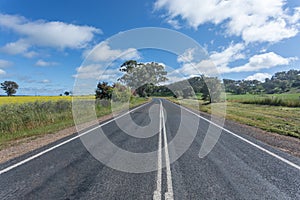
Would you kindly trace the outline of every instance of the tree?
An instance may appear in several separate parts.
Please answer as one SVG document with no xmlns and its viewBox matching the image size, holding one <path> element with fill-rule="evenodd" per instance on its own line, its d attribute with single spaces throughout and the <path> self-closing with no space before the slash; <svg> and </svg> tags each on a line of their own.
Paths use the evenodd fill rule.
<svg viewBox="0 0 300 200">
<path fill-rule="evenodd" d="M 202 99 L 208 101 L 210 102 L 208 103 L 215 103 L 220 101 L 221 100 L 221 96 L 222 88 L 221 81 L 216 77 L 204 77 L 206 85 L 202 88 Z"/>
<path fill-rule="evenodd" d="M 8 96 L 11 96 L 17 92 L 18 91 L 16 91 L 19 87 L 17 83 L 13 81 L 3 81 L 5 82 L 1 83 L 1 87 L 5 92 Z"/>
<path fill-rule="evenodd" d="M 128 102 L 130 98 L 131 94 L 131 92 L 130 88 L 127 87 L 119 83 L 114 83 L 113 86 L 112 100 L 115 102 Z"/>
<path fill-rule="evenodd" d="M 135 90 L 136 93 L 140 96 L 147 96 L 147 89 L 149 93 L 149 91 L 153 90 L 153 84 L 154 86 L 159 83 L 164 82 L 168 80 L 166 77 L 167 73 L 167 71 L 165 71 L 165 67 L 161 64 L 155 62 L 147 63 L 136 63 L 138 62 L 134 60 L 130 60 L 125 62 L 120 66 L 120 71 L 125 73 L 122 77 L 118 79 L 120 81 Z"/>
<path fill-rule="evenodd" d="M 64 93 L 67 97 L 68 95 L 69 97 L 70 93 L 69 91 L 65 91 Z"/>
<path fill-rule="evenodd" d="M 195 96 L 195 94 L 193 88 L 190 86 L 187 87 L 182 90 L 183 95 L 182 93 L 183 98 L 187 98 Z"/>
<path fill-rule="evenodd" d="M 107 84 L 109 83 L 105 82 L 100 83 L 100 81 L 97 85 L 96 94 L 96 99 L 111 99 L 113 90 L 113 87 Z"/>
</svg>

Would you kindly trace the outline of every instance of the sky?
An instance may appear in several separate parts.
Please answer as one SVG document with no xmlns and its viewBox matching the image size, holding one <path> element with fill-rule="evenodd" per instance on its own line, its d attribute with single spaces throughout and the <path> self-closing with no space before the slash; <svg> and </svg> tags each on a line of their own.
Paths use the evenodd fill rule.
<svg viewBox="0 0 300 200">
<path fill-rule="evenodd" d="M 137 0 L 122 1 L 114 0 L 107 1 L 97 0 L 28 0 L 24 1 L 14 0 L 0 0 L 0 82 L 11 80 L 19 83 L 18 95 L 58 95 L 67 91 L 73 91 L 74 87 L 84 87 L 85 82 L 92 92 L 98 81 L 105 81 L 112 82 L 122 75 L 117 69 L 125 60 L 134 59 L 140 62 L 158 62 L 165 66 L 168 72 L 168 83 L 201 74 L 232 79 L 258 80 L 263 81 L 279 71 L 286 71 L 292 69 L 300 70 L 300 0 L 193 0 L 186 1 L 178 0 L 155 0 L 151 1 Z M 140 48 L 146 40 L 156 48 Z M 188 46 L 184 44 L 192 40 L 198 44 Z M 175 51 L 169 51 L 168 47 L 181 50 Z M 0 90 L 0 95 L 5 95 L 4 91 Z M 181 36 L 187 37 L 186 42 L 184 38 L 179 40 Z M 149 29 L 144 27 L 152 27 L 154 32 Z M 136 29 L 140 31 L 130 31 Z"/>
</svg>

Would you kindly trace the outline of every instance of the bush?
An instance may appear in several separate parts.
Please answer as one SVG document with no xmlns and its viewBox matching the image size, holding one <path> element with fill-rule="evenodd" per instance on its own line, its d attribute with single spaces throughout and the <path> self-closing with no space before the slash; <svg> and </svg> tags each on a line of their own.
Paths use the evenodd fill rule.
<svg viewBox="0 0 300 200">
<path fill-rule="evenodd" d="M 67 120 L 72 119 L 72 102 L 66 101 L 60 100 L 62 101 L 53 101 L 41 102 L 37 101 L 32 103 L 16 104 L 7 104 L 0 107 L 0 134 L 7 133 L 13 133 L 18 131 L 35 129 L 36 127 L 45 126 L 50 124 L 59 122 L 63 120 Z"/>
<path fill-rule="evenodd" d="M 249 104 L 253 104 L 268 105 L 277 106 L 294 107 L 300 107 L 300 100 L 285 100 L 281 98 L 275 97 L 271 98 L 269 97 L 267 98 L 251 100 L 246 100 L 242 101 L 242 103 Z"/>
</svg>

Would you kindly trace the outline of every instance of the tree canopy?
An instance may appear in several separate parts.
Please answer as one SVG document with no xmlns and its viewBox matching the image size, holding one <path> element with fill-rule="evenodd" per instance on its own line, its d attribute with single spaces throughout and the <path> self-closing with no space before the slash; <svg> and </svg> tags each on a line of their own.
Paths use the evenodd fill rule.
<svg viewBox="0 0 300 200">
<path fill-rule="evenodd" d="M 96 98 L 99 99 L 111 99 L 113 90 L 113 87 L 111 86 L 106 82 L 99 82 L 97 85 L 96 92 L 95 90 L 96 94 Z"/>
<path fill-rule="evenodd" d="M 145 86 L 148 85 L 146 86 L 156 85 L 163 82 L 167 81 L 168 79 L 166 78 L 167 72 L 164 65 L 155 62 L 147 63 L 138 63 L 138 62 L 134 60 L 130 60 L 125 62 L 120 66 L 120 71 L 125 73 L 124 74 L 121 78 L 118 79 L 118 80 L 135 90 L 136 93 L 140 96 L 145 96 L 147 95 L 145 89 L 149 89 L 150 88 Z"/>
<path fill-rule="evenodd" d="M 225 79 L 223 80 L 226 90 L 226 92 L 229 92 L 235 94 L 247 94 L 245 93 L 256 94 L 265 93 L 269 94 L 280 93 L 289 92 L 292 88 L 299 89 L 300 89 L 300 70 L 290 70 L 286 72 L 285 71 L 276 73 L 270 78 L 266 78 L 264 83 L 257 80 L 235 80 Z"/>
<path fill-rule="evenodd" d="M 3 81 L 5 82 L 1 83 L 1 87 L 5 92 L 8 96 L 10 96 L 14 95 L 17 91 L 17 90 L 19 87 L 17 83 L 13 81 Z"/>
</svg>

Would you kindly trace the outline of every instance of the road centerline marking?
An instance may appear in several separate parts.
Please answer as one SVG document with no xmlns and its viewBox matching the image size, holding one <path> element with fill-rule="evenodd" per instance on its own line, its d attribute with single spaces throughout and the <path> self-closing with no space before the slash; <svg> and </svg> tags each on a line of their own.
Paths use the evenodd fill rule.
<svg viewBox="0 0 300 200">
<path fill-rule="evenodd" d="M 154 190 L 153 199 L 154 200 L 161 200 L 161 196 L 162 180 L 162 125 L 162 116 L 161 107 L 160 105 L 159 112 L 159 129 L 158 150 L 158 154 L 157 169 L 158 167 L 157 176 L 157 187 L 155 192 Z"/>
<path fill-rule="evenodd" d="M 167 184 L 167 190 L 165 193 L 165 200 L 174 200 L 171 171 L 170 166 L 170 161 L 168 147 L 168 143 L 167 139 L 165 121 L 163 105 L 161 100 L 158 101 L 160 101 L 159 118 L 159 130 L 158 151 L 158 160 L 157 167 L 158 165 L 157 178 L 157 187 L 153 195 L 153 200 L 161 200 L 162 198 L 161 190 L 162 186 L 162 137 L 164 141 L 165 159 L 166 166 Z"/>
<path fill-rule="evenodd" d="M 162 113 L 163 133 L 164 139 L 165 157 L 166 164 L 167 180 L 167 192 L 165 194 L 165 200 L 172 200 L 174 199 L 173 194 L 172 177 L 170 166 L 170 161 L 168 148 L 168 144 L 166 130 L 165 122 L 164 113 L 162 102 L 161 103 L 162 108 L 161 113 Z"/>
</svg>

